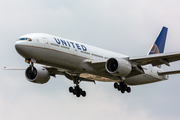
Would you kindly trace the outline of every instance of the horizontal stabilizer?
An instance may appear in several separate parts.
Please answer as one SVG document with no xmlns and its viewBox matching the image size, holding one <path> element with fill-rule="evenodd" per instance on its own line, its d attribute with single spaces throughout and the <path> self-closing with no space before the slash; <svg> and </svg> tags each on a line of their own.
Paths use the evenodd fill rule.
<svg viewBox="0 0 180 120">
<path fill-rule="evenodd" d="M 170 71 L 162 72 L 158 72 L 159 75 L 165 75 L 178 74 L 180 73 L 180 70 L 176 70 L 174 71 Z"/>
</svg>

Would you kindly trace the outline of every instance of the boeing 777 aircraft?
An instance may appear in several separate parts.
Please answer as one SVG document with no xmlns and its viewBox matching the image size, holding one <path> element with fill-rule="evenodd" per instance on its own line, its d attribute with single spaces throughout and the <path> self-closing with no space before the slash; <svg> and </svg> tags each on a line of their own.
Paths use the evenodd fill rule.
<svg viewBox="0 0 180 120">
<path fill-rule="evenodd" d="M 55 75 L 63 75 L 67 78 L 73 81 L 75 85 L 74 87 L 69 87 L 69 92 L 72 93 L 78 97 L 81 95 L 84 97 L 86 96 L 86 92 L 80 88 L 79 83 L 82 81 L 86 81 L 93 82 L 97 81 L 108 82 L 114 82 L 114 88 L 124 93 L 125 91 L 129 93 L 131 92 L 131 88 L 128 86 L 134 85 L 138 85 L 151 83 L 166 80 L 168 79 L 168 75 L 180 73 L 180 70 L 172 71 L 164 71 L 161 69 L 161 65 L 164 64 L 170 67 L 169 63 L 175 61 L 180 60 L 180 52 L 168 53 L 163 53 L 164 51 L 165 44 L 167 32 L 168 28 L 163 27 L 159 35 L 147 55 L 140 57 L 131 57 L 96 47 L 85 44 L 71 40 L 59 37 L 52 35 L 41 33 L 34 33 L 21 36 L 15 44 L 15 47 L 18 53 L 24 58 L 26 63 L 30 64 L 25 71 L 25 75 L 28 81 L 35 83 L 43 84 L 48 82 L 51 76 L 55 77 Z M 43 65 L 41 67 L 37 67 L 34 65 L 35 63 Z M 10 69 L 9 67 L 4 69 Z"/>
</svg>

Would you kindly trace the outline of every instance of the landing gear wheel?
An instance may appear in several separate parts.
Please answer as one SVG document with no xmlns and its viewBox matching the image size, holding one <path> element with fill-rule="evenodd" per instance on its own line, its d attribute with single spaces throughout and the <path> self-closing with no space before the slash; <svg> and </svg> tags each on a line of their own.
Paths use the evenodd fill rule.
<svg viewBox="0 0 180 120">
<path fill-rule="evenodd" d="M 73 95 L 76 95 L 75 89 L 73 92 Z"/>
<path fill-rule="evenodd" d="M 75 94 L 77 95 L 75 96 L 80 97 L 80 94 L 78 93 Z"/>
<path fill-rule="evenodd" d="M 81 95 L 84 97 L 86 96 L 86 92 L 84 91 L 83 90 Z"/>
<path fill-rule="evenodd" d="M 118 87 L 118 91 L 121 91 L 121 87 L 119 85 Z"/>
<path fill-rule="evenodd" d="M 73 87 L 69 87 L 69 91 L 71 94 L 74 90 Z"/>
<path fill-rule="evenodd" d="M 131 88 L 129 87 L 128 86 L 126 91 L 129 93 L 131 92 Z"/>
<path fill-rule="evenodd" d="M 117 89 L 118 87 L 118 83 L 115 82 L 114 84 L 114 88 Z"/>
<path fill-rule="evenodd" d="M 122 88 L 121 93 L 124 93 L 126 91 L 123 89 Z"/>
</svg>

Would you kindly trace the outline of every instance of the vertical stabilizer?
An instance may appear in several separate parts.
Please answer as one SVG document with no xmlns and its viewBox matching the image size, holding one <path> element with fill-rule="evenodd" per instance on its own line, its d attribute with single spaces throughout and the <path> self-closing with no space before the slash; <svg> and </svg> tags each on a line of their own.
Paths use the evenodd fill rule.
<svg viewBox="0 0 180 120">
<path fill-rule="evenodd" d="M 163 53 L 164 51 L 164 50 L 166 39 L 168 28 L 167 27 L 163 27 L 160 33 L 155 42 L 148 53 L 148 55 L 153 54 Z M 159 65 L 158 67 L 160 67 Z"/>
<path fill-rule="evenodd" d="M 163 53 L 164 51 L 164 50 L 166 39 L 168 28 L 164 27 L 163 27 L 160 33 L 155 42 L 151 48 L 148 54 L 150 55 L 151 54 Z"/>
</svg>

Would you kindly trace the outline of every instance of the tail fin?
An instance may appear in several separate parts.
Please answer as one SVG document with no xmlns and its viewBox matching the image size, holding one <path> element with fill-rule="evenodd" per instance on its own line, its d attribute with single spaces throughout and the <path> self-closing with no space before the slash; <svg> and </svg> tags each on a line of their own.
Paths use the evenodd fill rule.
<svg viewBox="0 0 180 120">
<path fill-rule="evenodd" d="M 148 53 L 148 55 L 152 54 L 163 53 L 164 51 L 164 50 L 166 39 L 168 28 L 164 27 L 163 27 L 160 33 L 155 42 Z"/>
<path fill-rule="evenodd" d="M 168 28 L 164 27 L 163 27 L 160 33 L 155 42 L 148 53 L 148 55 L 152 54 L 163 53 L 164 51 L 164 50 L 166 39 Z M 160 65 L 156 66 L 160 68 L 161 66 Z"/>
</svg>

